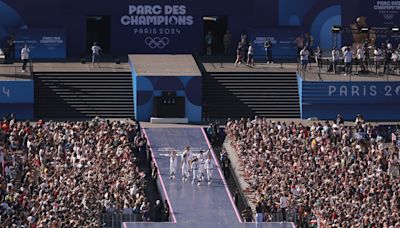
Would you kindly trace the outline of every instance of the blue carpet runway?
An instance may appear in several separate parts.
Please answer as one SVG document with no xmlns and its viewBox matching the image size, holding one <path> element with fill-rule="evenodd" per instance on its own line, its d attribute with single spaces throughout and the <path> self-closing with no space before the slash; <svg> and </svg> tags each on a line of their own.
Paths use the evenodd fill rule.
<svg viewBox="0 0 400 228">
<path fill-rule="evenodd" d="M 194 228 L 243 227 L 255 227 L 255 223 L 242 223 L 239 213 L 234 205 L 230 194 L 227 188 L 217 161 L 215 161 L 212 184 L 210 186 L 204 181 L 199 186 L 191 184 L 192 175 L 189 182 L 181 182 L 180 156 L 179 155 L 178 164 L 177 175 L 175 180 L 170 180 L 169 175 L 169 158 L 168 154 L 171 150 L 175 150 L 180 154 L 184 150 L 186 146 L 190 146 L 191 150 L 195 154 L 202 150 L 207 151 L 210 145 L 202 128 L 150 128 L 145 130 L 148 140 L 161 175 L 160 181 L 164 192 L 160 192 L 169 200 L 172 214 L 170 223 L 124 223 L 124 227 L 128 228 L 139 227 L 189 227 Z M 293 224 L 287 223 L 282 224 L 276 223 L 264 223 L 261 227 L 266 228 L 284 227 L 293 228 Z M 213 154 L 214 161 L 216 158 L 214 152 Z"/>
</svg>

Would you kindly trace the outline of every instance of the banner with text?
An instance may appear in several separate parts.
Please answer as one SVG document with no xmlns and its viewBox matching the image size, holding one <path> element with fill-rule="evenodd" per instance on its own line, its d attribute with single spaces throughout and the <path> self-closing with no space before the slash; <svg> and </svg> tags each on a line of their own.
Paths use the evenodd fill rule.
<svg viewBox="0 0 400 228">
<path fill-rule="evenodd" d="M 316 117 L 323 119 L 334 119 L 337 113 L 342 113 L 348 119 L 352 119 L 358 114 L 362 114 L 370 120 L 399 120 L 400 104 L 400 82 L 326 82 L 316 82 L 302 81 L 300 88 L 300 92 L 302 105 L 302 118 Z"/>
<path fill-rule="evenodd" d="M 400 32 L 392 32 L 392 28 L 400 26 L 400 0 L 392 1 L 387 1 L 371 0 L 369 1 L 364 1 L 360 2 L 360 15 L 365 16 L 367 25 L 371 27 L 371 31 L 376 34 L 376 44 L 378 45 L 388 39 L 394 44 L 400 43 Z"/>
<path fill-rule="evenodd" d="M 193 44 L 194 35 L 199 34 L 199 24 L 194 16 L 190 14 L 188 7 L 182 4 L 176 5 L 167 5 L 157 4 L 153 5 L 147 4 L 129 5 L 125 14 L 120 17 L 120 25 L 129 29 L 129 37 L 132 37 L 132 44 L 135 45 L 135 52 L 140 53 L 164 53 L 181 52 L 191 53 L 194 47 Z"/>
<path fill-rule="evenodd" d="M 256 29 L 252 29 L 251 32 L 250 40 L 253 44 L 254 50 L 254 58 L 262 59 L 266 59 L 266 53 L 264 45 L 267 40 L 271 41 L 272 45 L 272 49 L 273 57 L 281 58 L 279 57 L 288 58 L 297 58 L 297 49 L 294 43 L 295 39 L 301 34 L 301 30 L 296 27 L 290 27 L 286 28 L 278 28 Z"/>
<path fill-rule="evenodd" d="M 16 58 L 20 58 L 20 52 L 24 45 L 27 44 L 30 50 L 30 58 L 44 59 L 61 58 L 66 58 L 66 33 L 64 29 L 24 29 L 16 31 L 16 45 L 15 54 Z"/>
</svg>

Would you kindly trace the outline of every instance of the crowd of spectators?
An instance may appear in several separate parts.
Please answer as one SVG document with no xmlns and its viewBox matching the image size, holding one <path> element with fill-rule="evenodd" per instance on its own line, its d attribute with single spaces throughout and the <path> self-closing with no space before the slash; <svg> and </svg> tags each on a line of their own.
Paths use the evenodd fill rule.
<svg viewBox="0 0 400 228">
<path fill-rule="evenodd" d="M 130 121 L 110 121 L 96 118 L 91 121 L 75 122 L 49 122 L 39 121 L 35 123 L 27 122 L 19 122 L 14 117 L 1 121 L 0 138 L 0 160 L 1 164 L 0 181 L 0 227 L 99 227 L 101 213 L 138 214 L 144 219 L 148 221 L 149 205 L 144 192 L 147 183 L 142 172 L 135 163 L 136 158 L 132 148 L 137 134 L 137 125 Z"/>
<path fill-rule="evenodd" d="M 300 227 L 307 227 L 313 218 L 318 218 L 321 227 L 325 226 L 334 227 L 400 227 L 400 207 L 399 150 L 394 143 L 385 143 L 382 137 L 378 135 L 375 127 L 365 122 L 362 116 L 358 116 L 355 124 L 345 125 L 339 115 L 337 122 L 314 123 L 310 126 L 304 126 L 300 123 L 275 122 L 264 118 L 228 120 L 226 131 L 232 145 L 236 150 L 240 160 L 240 164 L 244 170 L 244 178 L 250 186 L 245 193 L 250 201 L 260 202 L 263 208 L 264 221 L 268 221 L 273 213 L 291 211 Z M 254 192 L 255 198 L 250 197 Z M 281 208 L 284 203 L 286 208 Z"/>
</svg>

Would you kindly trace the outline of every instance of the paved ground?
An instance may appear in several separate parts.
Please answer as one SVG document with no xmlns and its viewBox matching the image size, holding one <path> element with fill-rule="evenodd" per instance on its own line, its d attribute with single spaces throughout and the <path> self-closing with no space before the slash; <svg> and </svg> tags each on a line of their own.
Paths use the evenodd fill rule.
<svg viewBox="0 0 400 228">
<path fill-rule="evenodd" d="M 131 72 L 128 62 L 123 62 L 120 64 L 116 64 L 113 62 L 102 62 L 100 68 L 92 68 L 90 63 L 83 64 L 77 61 L 75 62 L 38 62 L 33 65 L 34 71 L 39 72 Z M 371 74 L 345 76 L 342 74 L 334 74 L 331 72 L 326 72 L 326 65 L 319 71 L 314 62 L 303 76 L 304 79 L 310 81 L 388 81 L 400 81 L 400 72 L 398 71 L 393 75 L 369 73 Z M 242 64 L 237 67 L 234 66 L 234 63 L 224 62 L 207 62 L 203 63 L 203 68 L 208 72 L 298 72 L 298 63 L 277 63 L 273 64 L 257 63 L 255 67 L 250 68 Z M 0 80 L 26 80 L 30 78 L 29 72 L 23 73 L 21 71 L 21 63 L 15 63 L 13 64 L 0 64 Z"/>
<path fill-rule="evenodd" d="M 231 197 L 228 193 L 226 187 L 226 183 L 221 174 L 220 170 L 214 169 L 213 178 L 213 183 L 210 185 L 203 183 L 199 186 L 193 185 L 189 182 L 183 183 L 180 181 L 181 175 L 179 169 L 176 181 L 169 180 L 169 159 L 166 154 L 173 148 L 179 151 L 183 150 L 185 146 L 189 145 L 195 153 L 201 149 L 208 149 L 210 145 L 202 130 L 199 126 L 198 128 L 146 128 L 145 131 L 148 138 L 156 161 L 160 171 L 161 177 L 165 192 L 164 193 L 169 199 L 173 213 L 172 222 L 168 223 L 125 223 L 123 227 L 187 227 L 200 228 L 239 227 L 255 227 L 255 223 L 243 223 L 239 221 L 240 216 L 232 202 Z M 262 227 L 266 228 L 293 227 L 292 223 L 265 223 Z"/>
<path fill-rule="evenodd" d="M 121 62 L 119 65 L 114 62 L 104 62 L 100 64 L 100 68 L 92 68 L 91 63 L 87 63 L 83 64 L 79 62 L 38 62 L 33 64 L 33 68 L 34 72 L 131 72 L 128 62 Z M 30 72 L 23 73 L 21 72 L 22 64 L 17 62 L 13 64 L 0 64 L 0 76 L 5 77 L 14 77 L 16 76 L 20 78 L 23 77 L 30 77 Z"/>
</svg>

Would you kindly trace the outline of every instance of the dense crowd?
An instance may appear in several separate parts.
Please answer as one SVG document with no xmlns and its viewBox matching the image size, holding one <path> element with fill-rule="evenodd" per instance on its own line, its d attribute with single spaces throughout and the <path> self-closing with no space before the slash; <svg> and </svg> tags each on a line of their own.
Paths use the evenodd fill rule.
<svg viewBox="0 0 400 228">
<path fill-rule="evenodd" d="M 358 116 L 354 125 L 344 125 L 340 118 L 335 122 L 316 123 L 307 127 L 300 124 L 270 121 L 265 118 L 243 119 L 233 121 L 229 120 L 226 127 L 227 134 L 238 154 L 241 164 L 244 169 L 244 178 L 249 183 L 251 190 L 246 192 L 248 196 L 255 192 L 257 201 L 261 203 L 264 215 L 264 220 L 268 220 L 271 213 L 283 210 L 292 211 L 300 227 L 306 227 L 312 215 L 319 218 L 320 224 L 332 227 L 400 227 L 400 207 L 399 150 L 395 144 L 385 143 L 382 137 L 377 134 L 377 128 L 364 121 L 362 117 Z"/>
<path fill-rule="evenodd" d="M 137 137 L 137 126 L 129 121 L 108 121 L 97 118 L 87 122 L 48 122 L 38 121 L 37 123 L 19 122 L 12 118 L 1 121 L 0 140 L 0 160 L 2 164 L 0 176 L 0 227 L 98 227 L 101 213 L 117 213 L 130 214 L 140 210 L 145 220 L 150 206 L 144 194 L 146 182 L 143 174 L 135 164 L 135 158 L 132 148 L 134 142 Z"/>
</svg>

